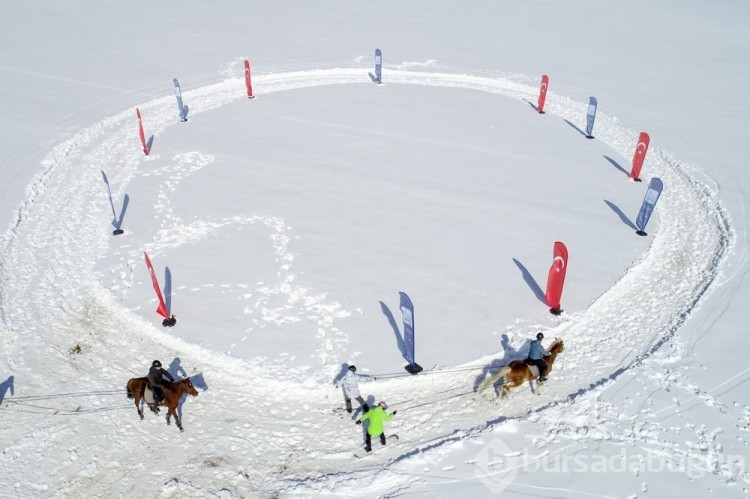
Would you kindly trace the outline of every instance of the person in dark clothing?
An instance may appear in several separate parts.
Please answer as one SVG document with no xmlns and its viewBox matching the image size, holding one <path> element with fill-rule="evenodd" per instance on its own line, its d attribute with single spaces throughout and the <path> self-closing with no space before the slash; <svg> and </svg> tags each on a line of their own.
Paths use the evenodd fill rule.
<svg viewBox="0 0 750 499">
<path fill-rule="evenodd" d="M 173 376 L 163 368 L 161 362 L 158 360 L 154 360 L 148 374 L 148 387 L 152 390 L 155 404 L 156 407 L 163 398 L 163 389 L 171 385 L 174 381 Z M 151 408 L 155 413 L 158 409 Z"/>
<path fill-rule="evenodd" d="M 530 345 L 528 357 L 525 361 L 527 364 L 536 365 L 539 370 L 539 382 L 543 382 L 547 380 L 545 376 L 548 367 L 546 363 L 542 358 L 542 356 L 547 356 L 551 355 L 549 351 L 545 350 L 540 341 L 545 337 L 541 332 L 536 335 L 536 340 L 532 341 Z"/>
</svg>

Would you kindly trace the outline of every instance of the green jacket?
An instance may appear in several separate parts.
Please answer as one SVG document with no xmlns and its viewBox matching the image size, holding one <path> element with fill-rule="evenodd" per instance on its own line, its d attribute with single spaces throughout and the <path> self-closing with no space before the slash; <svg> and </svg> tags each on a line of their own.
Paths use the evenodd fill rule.
<svg viewBox="0 0 750 499">
<path fill-rule="evenodd" d="M 383 422 L 393 419 L 393 414 L 385 412 L 380 406 L 376 406 L 375 408 L 370 410 L 359 418 L 359 421 L 363 422 L 368 419 L 370 422 L 367 431 L 371 436 L 380 436 L 384 431 L 384 427 Z"/>
</svg>

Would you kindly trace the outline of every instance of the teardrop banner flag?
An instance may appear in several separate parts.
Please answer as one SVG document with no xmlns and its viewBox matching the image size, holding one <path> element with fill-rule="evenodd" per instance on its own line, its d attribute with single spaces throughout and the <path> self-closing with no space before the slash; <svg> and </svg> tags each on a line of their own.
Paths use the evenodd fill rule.
<svg viewBox="0 0 750 499">
<path fill-rule="evenodd" d="M 377 83 L 380 84 L 382 83 L 382 53 L 380 49 L 375 49 L 375 78 Z"/>
<path fill-rule="evenodd" d="M 250 64 L 248 60 L 244 60 L 245 76 L 245 80 L 248 98 L 251 99 L 255 98 L 252 88 L 251 77 Z"/>
<path fill-rule="evenodd" d="M 629 177 L 635 181 L 640 182 L 640 174 L 643 164 L 650 142 L 650 138 L 647 132 L 641 132 L 638 141 L 632 160 L 632 169 Z"/>
<path fill-rule="evenodd" d="M 148 271 L 151 277 L 153 286 L 156 293 L 159 304 L 156 310 L 157 313 L 169 321 L 170 316 L 165 303 L 155 272 L 150 259 L 148 255 L 144 252 L 145 259 Z"/>
<path fill-rule="evenodd" d="M 550 307 L 550 312 L 554 315 L 559 315 L 562 311 L 560 307 L 560 303 L 566 272 L 568 261 L 568 253 L 567 249 L 563 243 L 558 241 L 554 243 L 553 250 L 553 262 L 548 274 L 548 278 L 545 298 Z"/>
<path fill-rule="evenodd" d="M 662 181 L 658 178 L 654 177 L 651 180 L 636 220 L 637 234 L 642 236 L 646 236 L 645 228 L 648 222 L 658 200 L 663 189 Z"/>
<path fill-rule="evenodd" d="M 540 90 L 537 109 L 540 114 L 544 114 L 544 106 L 546 98 L 547 90 L 549 82 L 549 79 L 547 75 L 542 75 Z"/>
<path fill-rule="evenodd" d="M 174 91 L 177 102 L 179 113 L 180 118 L 182 122 L 187 122 L 187 112 L 182 100 L 180 84 L 175 77 L 173 80 Z"/>
<path fill-rule="evenodd" d="M 405 358 L 410 363 L 404 368 L 411 374 L 416 374 L 422 371 L 422 367 L 415 363 L 415 342 L 414 335 L 415 331 L 414 324 L 414 310 L 412 302 L 406 293 L 399 292 L 400 300 L 400 307 L 402 314 L 404 325 L 404 352 L 402 352 Z"/>
<path fill-rule="evenodd" d="M 113 215 L 113 219 L 111 223 L 115 228 L 112 235 L 120 235 L 125 231 L 121 230 L 121 223 L 118 219 L 113 202 L 110 185 L 107 177 L 105 172 L 101 171 L 103 178 L 105 184 L 107 188 L 107 192 L 111 207 Z"/>
<path fill-rule="evenodd" d="M 138 108 L 136 108 L 137 115 L 139 126 L 139 134 L 143 149 L 144 154 L 148 156 L 150 151 L 148 150 L 143 127 L 141 114 Z"/>
<path fill-rule="evenodd" d="M 594 138 L 592 134 L 596 114 L 597 106 L 597 102 L 596 98 L 592 96 L 589 100 L 587 115 L 586 138 L 590 139 Z"/>
</svg>

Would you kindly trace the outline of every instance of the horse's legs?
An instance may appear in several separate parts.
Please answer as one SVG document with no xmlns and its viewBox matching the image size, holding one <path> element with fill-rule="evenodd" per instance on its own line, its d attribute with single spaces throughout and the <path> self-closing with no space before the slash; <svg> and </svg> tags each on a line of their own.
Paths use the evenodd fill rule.
<svg viewBox="0 0 750 499">
<path fill-rule="evenodd" d="M 497 380 L 500 377 L 495 374 L 491 374 L 486 378 L 480 386 L 477 393 L 481 394 L 488 388 L 494 385 L 494 384 Z"/>
<path fill-rule="evenodd" d="M 179 416 L 176 411 L 176 408 L 168 407 L 167 418 L 167 425 L 171 424 L 170 418 L 173 414 L 175 421 L 176 425 L 180 431 L 184 431 Z"/>
<path fill-rule="evenodd" d="M 140 406 L 141 398 L 136 396 L 135 398 L 134 396 L 135 404 L 136 408 L 141 420 L 145 419 L 144 418 L 144 416 L 142 410 Z"/>
</svg>

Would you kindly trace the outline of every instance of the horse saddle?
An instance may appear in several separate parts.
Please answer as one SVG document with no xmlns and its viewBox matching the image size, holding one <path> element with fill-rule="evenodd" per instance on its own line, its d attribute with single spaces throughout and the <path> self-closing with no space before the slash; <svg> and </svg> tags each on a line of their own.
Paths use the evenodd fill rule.
<svg viewBox="0 0 750 499">
<path fill-rule="evenodd" d="M 538 366 L 529 362 L 527 358 L 524 362 L 526 363 L 533 377 L 539 377 L 540 374 Z"/>
</svg>

